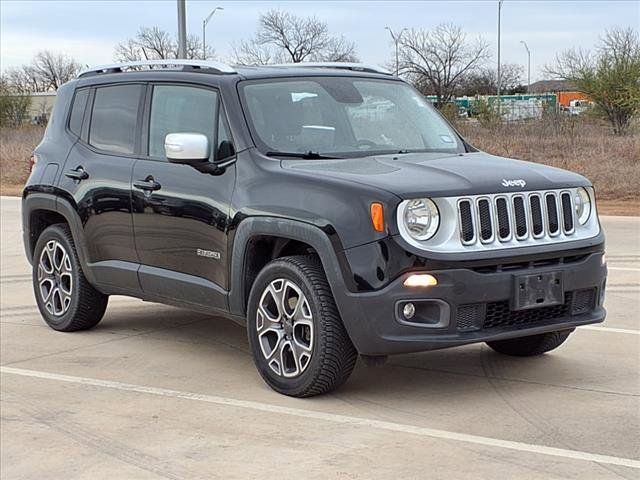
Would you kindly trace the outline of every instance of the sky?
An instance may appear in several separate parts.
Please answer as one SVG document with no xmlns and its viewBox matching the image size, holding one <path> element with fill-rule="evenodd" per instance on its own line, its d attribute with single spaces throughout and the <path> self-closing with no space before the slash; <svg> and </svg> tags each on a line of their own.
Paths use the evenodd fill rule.
<svg viewBox="0 0 640 480">
<path fill-rule="evenodd" d="M 213 46 L 219 59 L 231 60 L 232 46 L 255 32 L 260 13 L 279 8 L 301 16 L 315 16 L 327 22 L 331 33 L 342 35 L 356 43 L 358 56 L 365 63 L 389 64 L 393 57 L 393 44 L 385 26 L 395 29 L 412 28 L 429 29 L 441 23 L 453 23 L 462 27 L 470 38 L 481 36 L 490 44 L 495 64 L 497 40 L 497 0 L 421 1 L 260 1 L 187 0 L 187 31 L 201 35 L 203 18 L 216 6 L 225 9 L 216 13 L 207 28 L 207 44 Z M 157 25 L 174 34 L 177 30 L 176 0 L 90 0 L 61 1 L 55 0 L 0 0 L 0 69 L 22 65 L 29 62 L 36 52 L 45 49 L 70 55 L 84 65 L 112 63 L 114 48 L 117 43 L 135 35 L 139 27 Z M 564 49 L 574 47 L 592 49 L 605 29 L 615 26 L 640 28 L 640 0 L 591 0 L 575 1 L 553 0 L 505 0 L 502 7 L 502 63 L 516 63 L 522 65 L 526 73 L 527 55 L 521 41 L 526 41 L 531 51 L 532 81 L 544 78 L 542 67 L 552 62 L 556 53 Z"/>
</svg>

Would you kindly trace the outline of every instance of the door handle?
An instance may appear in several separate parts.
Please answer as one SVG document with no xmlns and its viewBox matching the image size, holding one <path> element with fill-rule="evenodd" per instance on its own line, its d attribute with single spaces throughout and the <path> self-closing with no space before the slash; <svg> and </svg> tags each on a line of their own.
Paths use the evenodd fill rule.
<svg viewBox="0 0 640 480">
<path fill-rule="evenodd" d="M 74 180 L 80 181 L 89 178 L 89 174 L 84 170 L 82 166 L 79 166 L 75 169 L 70 170 L 66 172 L 65 171 L 65 176 Z"/>
<path fill-rule="evenodd" d="M 150 192 L 159 190 L 161 188 L 161 184 L 155 181 L 152 176 L 148 176 L 145 180 L 137 180 L 132 183 L 134 187 L 142 190 Z"/>
</svg>

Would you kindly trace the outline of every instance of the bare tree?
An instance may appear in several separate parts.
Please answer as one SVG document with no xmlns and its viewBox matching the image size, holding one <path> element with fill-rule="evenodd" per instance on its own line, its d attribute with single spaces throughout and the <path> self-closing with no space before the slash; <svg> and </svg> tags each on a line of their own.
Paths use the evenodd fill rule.
<svg viewBox="0 0 640 480">
<path fill-rule="evenodd" d="M 56 54 L 45 50 L 36 54 L 32 63 L 31 68 L 32 75 L 39 79 L 43 90 L 56 90 L 63 84 L 75 78 L 82 66 L 69 56 L 62 54 Z"/>
<path fill-rule="evenodd" d="M 290 13 L 277 10 L 272 10 L 260 16 L 258 31 L 253 39 L 243 41 L 234 50 L 236 61 L 241 64 L 261 64 L 279 62 L 288 62 L 297 63 L 305 61 L 357 61 L 355 50 L 355 44 L 342 37 L 331 36 L 326 22 L 313 17 L 299 17 Z"/>
<path fill-rule="evenodd" d="M 20 67 L 7 69 L 3 75 L 5 84 L 14 92 L 22 94 L 33 92 L 44 91 L 45 87 L 42 79 L 37 75 L 32 65 L 24 65 Z"/>
<path fill-rule="evenodd" d="M 457 95 L 490 95 L 495 94 L 497 87 L 497 72 L 495 68 L 491 67 L 483 67 L 463 76 L 456 92 Z M 523 75 L 524 69 L 521 65 L 515 64 L 503 64 L 501 67 L 501 89 L 504 94 L 514 94 L 526 91 L 526 87 L 523 84 Z"/>
<path fill-rule="evenodd" d="M 120 43 L 115 47 L 114 57 L 116 61 L 122 62 L 146 60 L 151 60 L 174 59 L 178 57 L 178 50 L 177 41 L 167 32 L 154 25 L 153 27 L 141 27 L 134 38 L 130 38 Z M 189 35 L 187 39 L 186 50 L 186 56 L 190 59 L 202 59 L 202 40 L 196 35 Z M 206 58 L 210 58 L 214 57 L 213 49 L 207 46 Z"/>
<path fill-rule="evenodd" d="M 577 89 L 589 95 L 603 112 L 612 125 L 615 134 L 620 135 L 628 133 L 633 118 L 640 114 L 640 39 L 637 31 L 631 28 L 624 29 L 616 28 L 606 31 L 595 52 L 578 49 L 567 50 L 557 55 L 555 64 L 545 68 L 546 72 L 557 78 L 568 80 L 574 84 Z"/>
<path fill-rule="evenodd" d="M 239 45 L 233 45 L 233 57 L 236 63 L 240 65 L 264 65 L 278 63 L 284 63 L 288 60 L 282 53 L 271 46 L 261 44 L 254 39 L 246 40 L 241 41 Z"/>
<path fill-rule="evenodd" d="M 434 94 L 437 98 L 436 102 L 438 106 L 442 106 L 450 100 L 463 77 L 481 66 L 483 62 L 490 57 L 487 43 L 480 38 L 472 42 L 468 41 L 466 34 L 462 31 L 461 27 L 450 24 L 442 24 L 429 31 L 412 29 L 407 31 L 400 39 L 400 73 L 407 76 L 425 93 Z"/>
</svg>

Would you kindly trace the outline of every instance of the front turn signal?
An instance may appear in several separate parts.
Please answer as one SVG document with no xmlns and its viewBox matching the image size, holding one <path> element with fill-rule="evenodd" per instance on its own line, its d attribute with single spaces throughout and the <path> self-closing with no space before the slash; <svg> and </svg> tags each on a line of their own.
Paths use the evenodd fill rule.
<svg viewBox="0 0 640 480">
<path fill-rule="evenodd" d="M 370 212 L 373 229 L 377 232 L 385 232 L 384 223 L 384 214 L 383 205 L 378 202 L 373 202 L 370 207 Z"/>
</svg>

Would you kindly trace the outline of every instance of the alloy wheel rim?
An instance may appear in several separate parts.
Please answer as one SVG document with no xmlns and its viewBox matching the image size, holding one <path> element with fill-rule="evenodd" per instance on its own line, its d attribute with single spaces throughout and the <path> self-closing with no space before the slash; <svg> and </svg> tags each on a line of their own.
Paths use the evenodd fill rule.
<svg viewBox="0 0 640 480">
<path fill-rule="evenodd" d="M 280 377 L 293 378 L 303 373 L 310 363 L 313 350 L 313 318 L 308 301 L 300 288 L 294 283 L 288 279 L 281 278 L 271 281 L 261 295 L 256 314 L 256 327 L 258 340 L 263 356 L 271 370 Z"/>
<path fill-rule="evenodd" d="M 68 310 L 70 306 L 73 292 L 73 285 L 72 264 L 68 253 L 62 244 L 56 240 L 50 240 L 45 246 L 40 255 L 38 266 L 38 289 L 40 297 L 47 311 L 52 315 L 58 317 L 63 316 Z"/>
</svg>

